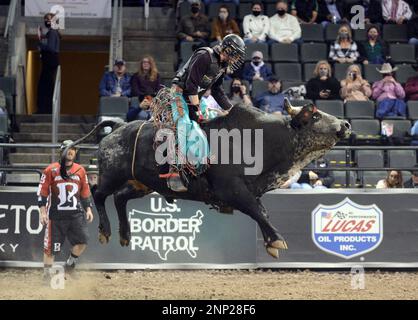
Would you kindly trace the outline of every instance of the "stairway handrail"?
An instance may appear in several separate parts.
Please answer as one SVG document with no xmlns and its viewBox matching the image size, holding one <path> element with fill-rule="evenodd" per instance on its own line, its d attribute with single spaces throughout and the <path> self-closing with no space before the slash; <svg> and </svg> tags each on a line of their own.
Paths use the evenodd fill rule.
<svg viewBox="0 0 418 320">
<path fill-rule="evenodd" d="M 57 145 L 58 141 L 58 128 L 60 121 L 61 98 L 61 68 L 62 67 L 58 66 L 56 74 L 54 89 L 53 98 L 53 103 L 52 126 L 52 143 Z M 56 158 L 55 152 L 52 152 L 52 161 L 54 162 Z"/>
</svg>

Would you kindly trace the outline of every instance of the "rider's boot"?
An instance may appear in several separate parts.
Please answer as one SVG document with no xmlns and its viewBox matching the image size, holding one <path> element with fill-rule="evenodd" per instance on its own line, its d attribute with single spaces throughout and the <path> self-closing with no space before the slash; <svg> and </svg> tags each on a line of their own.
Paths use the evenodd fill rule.
<svg viewBox="0 0 418 320">
<path fill-rule="evenodd" d="M 165 174 L 159 174 L 160 178 L 164 178 L 167 179 L 167 186 L 172 190 L 176 192 L 184 192 L 188 191 L 187 187 L 184 184 L 182 180 L 178 171 L 172 168 L 170 168 L 170 172 Z"/>
</svg>

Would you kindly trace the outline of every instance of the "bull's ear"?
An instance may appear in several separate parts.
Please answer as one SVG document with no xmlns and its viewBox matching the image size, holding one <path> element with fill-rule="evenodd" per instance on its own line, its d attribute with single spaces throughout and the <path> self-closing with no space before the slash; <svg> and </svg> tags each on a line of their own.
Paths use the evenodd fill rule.
<svg viewBox="0 0 418 320">
<path fill-rule="evenodd" d="M 287 99 L 289 98 L 284 98 L 284 107 L 286 111 L 292 118 L 297 115 L 297 112 L 296 111 L 290 103 L 291 102 Z"/>
</svg>

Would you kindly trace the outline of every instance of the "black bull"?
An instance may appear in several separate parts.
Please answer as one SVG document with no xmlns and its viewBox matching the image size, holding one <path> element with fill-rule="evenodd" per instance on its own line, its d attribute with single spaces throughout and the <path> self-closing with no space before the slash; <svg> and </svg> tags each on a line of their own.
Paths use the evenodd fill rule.
<svg viewBox="0 0 418 320">
<path fill-rule="evenodd" d="M 283 238 L 268 220 L 267 213 L 260 200 L 263 194 L 273 189 L 280 188 L 282 184 L 310 162 L 322 156 L 337 143 L 340 138 L 347 137 L 351 132 L 349 123 L 317 110 L 313 103 L 300 108 L 292 107 L 286 99 L 285 106 L 292 119 L 267 114 L 255 108 L 246 108 L 238 105 L 232 108 L 227 115 L 223 116 L 202 124 L 202 128 L 206 133 L 210 142 L 210 129 L 224 129 L 229 130 L 238 129 L 241 134 L 243 129 L 251 130 L 262 129 L 262 171 L 255 175 L 246 175 L 246 164 L 211 164 L 205 173 L 189 180 L 188 192 L 178 193 L 168 188 L 166 180 L 159 177 L 159 168 L 155 160 L 154 139 L 156 130 L 151 122 L 136 121 L 121 125 L 100 142 L 98 154 L 99 180 L 98 186 L 93 195 L 96 207 L 99 214 L 99 240 L 103 243 L 108 242 L 111 235 L 111 228 L 105 209 L 105 199 L 113 193 L 119 220 L 120 244 L 127 247 L 131 236 L 126 210 L 127 200 L 142 197 L 154 191 L 164 196 L 169 203 L 175 198 L 205 202 L 219 209 L 229 207 L 240 211 L 256 221 L 262 233 L 268 253 L 274 257 L 278 257 L 279 249 L 287 249 L 287 244 Z M 73 143 L 78 145 L 99 128 L 110 123 L 103 122 L 98 125 L 86 136 Z M 237 146 L 232 143 L 227 150 L 230 155 Z M 251 143 L 251 149 L 255 150 L 255 137 Z"/>
</svg>

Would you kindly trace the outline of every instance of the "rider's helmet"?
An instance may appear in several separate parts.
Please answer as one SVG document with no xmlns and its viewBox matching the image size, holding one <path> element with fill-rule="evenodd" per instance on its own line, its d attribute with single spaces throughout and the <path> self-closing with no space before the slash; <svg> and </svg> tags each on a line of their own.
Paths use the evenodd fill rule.
<svg viewBox="0 0 418 320">
<path fill-rule="evenodd" d="M 246 47 L 244 42 L 240 36 L 233 34 L 231 34 L 224 37 L 220 45 L 222 52 L 228 55 L 229 59 L 228 66 L 231 71 L 234 72 L 240 68 L 243 65 L 245 57 L 245 51 Z"/>
<path fill-rule="evenodd" d="M 74 143 L 72 140 L 67 140 L 63 141 L 60 147 L 60 152 L 62 153 L 66 148 Z M 73 147 L 72 148 L 76 150 L 75 146 Z"/>
</svg>

